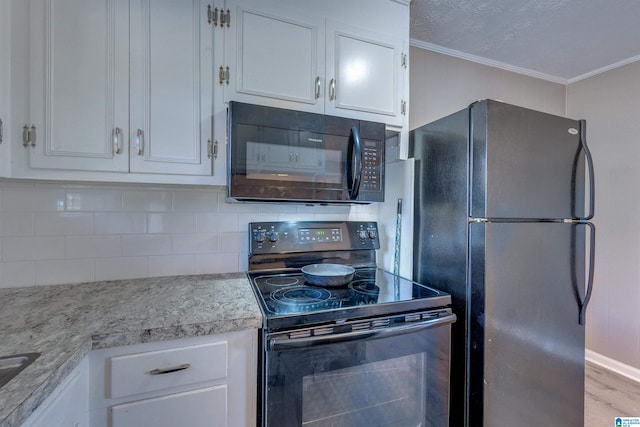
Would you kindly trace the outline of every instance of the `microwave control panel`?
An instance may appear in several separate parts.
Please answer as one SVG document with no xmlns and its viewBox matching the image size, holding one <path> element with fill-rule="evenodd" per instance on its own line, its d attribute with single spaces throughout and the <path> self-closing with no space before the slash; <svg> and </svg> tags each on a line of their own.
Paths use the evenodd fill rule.
<svg viewBox="0 0 640 427">
<path fill-rule="evenodd" d="M 382 149 L 382 142 L 373 140 L 362 140 L 362 149 L 363 167 L 360 191 L 380 191 L 381 187 L 381 165 L 382 161 L 381 157 Z"/>
<path fill-rule="evenodd" d="M 325 251 L 371 249 L 380 249 L 380 244 L 377 223 L 369 221 L 346 221 L 342 222 L 324 221 L 308 221 L 298 222 L 293 221 L 289 222 L 271 222 L 249 223 L 250 249 L 250 254 L 272 254 L 292 252 Z"/>
</svg>

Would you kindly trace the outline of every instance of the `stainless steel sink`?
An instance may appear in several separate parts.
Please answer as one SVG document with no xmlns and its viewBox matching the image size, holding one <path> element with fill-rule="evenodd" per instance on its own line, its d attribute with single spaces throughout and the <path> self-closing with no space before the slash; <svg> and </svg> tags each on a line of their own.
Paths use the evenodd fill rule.
<svg viewBox="0 0 640 427">
<path fill-rule="evenodd" d="M 27 353 L 23 354 L 19 354 L 0 357 L 0 387 L 4 386 L 8 382 L 40 356 L 40 353 Z"/>
</svg>

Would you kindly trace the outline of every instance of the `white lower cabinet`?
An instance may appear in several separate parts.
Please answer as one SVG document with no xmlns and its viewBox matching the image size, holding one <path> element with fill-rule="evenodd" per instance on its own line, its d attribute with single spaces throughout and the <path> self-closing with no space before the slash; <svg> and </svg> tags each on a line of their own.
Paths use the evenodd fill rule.
<svg viewBox="0 0 640 427">
<path fill-rule="evenodd" d="M 22 427 L 89 427 L 87 408 L 89 407 L 88 399 L 89 393 L 89 364 L 86 357 L 67 377 L 62 383 L 34 412 L 22 425 Z"/>
<path fill-rule="evenodd" d="M 90 381 L 90 419 L 92 427 L 175 427 L 228 427 L 255 426 L 256 420 L 257 342 L 257 330 L 250 330 L 215 335 L 97 350 L 90 353 L 91 376 Z"/>
<path fill-rule="evenodd" d="M 227 409 L 227 384 L 209 387 L 181 393 L 176 393 L 164 396 L 112 406 L 112 427 L 165 426 L 198 427 L 206 425 L 212 427 L 229 427 Z"/>
</svg>

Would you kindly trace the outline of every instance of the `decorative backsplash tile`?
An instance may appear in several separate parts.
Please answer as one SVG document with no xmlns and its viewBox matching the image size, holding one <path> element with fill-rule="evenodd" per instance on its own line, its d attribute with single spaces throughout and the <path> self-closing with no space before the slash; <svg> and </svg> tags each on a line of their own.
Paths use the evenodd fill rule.
<svg viewBox="0 0 640 427">
<path fill-rule="evenodd" d="M 201 274 L 243 271 L 247 270 L 248 236 L 248 223 L 252 221 L 318 220 L 378 220 L 378 205 L 348 206 L 309 206 L 303 205 L 226 203 L 224 188 L 124 184 L 94 184 L 0 179 L 0 287 L 28 286 L 186 274 Z"/>
</svg>

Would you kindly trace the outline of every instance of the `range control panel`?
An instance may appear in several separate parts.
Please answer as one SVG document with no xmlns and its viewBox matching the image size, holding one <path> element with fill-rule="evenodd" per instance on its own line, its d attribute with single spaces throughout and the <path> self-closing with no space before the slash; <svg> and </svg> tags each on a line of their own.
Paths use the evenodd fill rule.
<svg viewBox="0 0 640 427">
<path fill-rule="evenodd" d="M 341 222 L 329 221 L 303 221 L 301 222 L 269 222 L 249 223 L 249 233 L 250 239 L 249 254 L 272 254 L 294 252 L 328 251 L 341 250 L 379 249 L 380 247 L 377 223 L 366 221 L 345 221 Z"/>
</svg>

